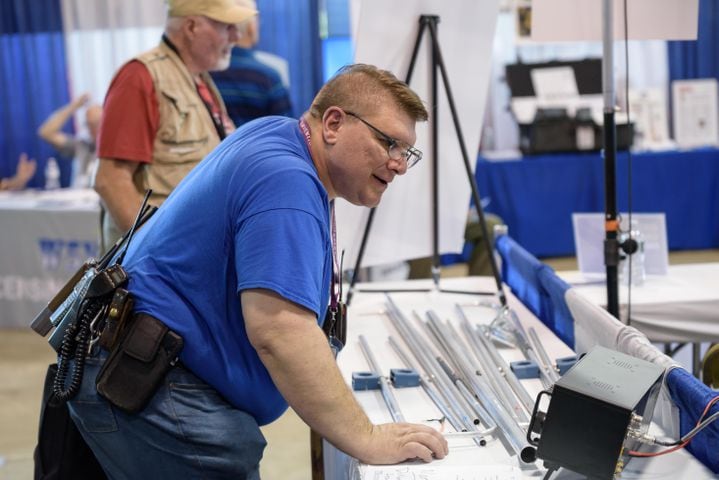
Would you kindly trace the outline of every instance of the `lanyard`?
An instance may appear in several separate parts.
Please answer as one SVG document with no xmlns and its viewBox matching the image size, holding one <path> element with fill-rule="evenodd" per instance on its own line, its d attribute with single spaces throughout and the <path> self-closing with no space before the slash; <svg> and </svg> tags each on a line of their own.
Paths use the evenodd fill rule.
<svg viewBox="0 0 719 480">
<path fill-rule="evenodd" d="M 330 204 L 331 234 L 332 258 L 332 281 L 330 301 L 330 307 L 332 311 L 336 312 L 339 307 L 341 292 L 341 285 L 342 281 L 341 274 L 341 266 L 338 262 L 336 232 L 335 209 L 334 199 Z M 299 122 L 299 126 L 301 130 L 311 157 L 312 157 L 311 138 L 311 133 L 308 124 L 304 118 L 300 118 Z"/>
</svg>

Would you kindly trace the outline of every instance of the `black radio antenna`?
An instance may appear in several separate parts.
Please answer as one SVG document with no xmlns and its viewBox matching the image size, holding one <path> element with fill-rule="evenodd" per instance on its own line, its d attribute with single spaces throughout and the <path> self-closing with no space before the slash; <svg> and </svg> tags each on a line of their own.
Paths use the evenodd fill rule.
<svg viewBox="0 0 719 480">
<path fill-rule="evenodd" d="M 146 209 L 148 207 L 147 203 L 152 191 L 151 189 L 147 189 L 140 208 L 131 228 L 127 234 L 127 239 L 124 246 L 122 252 L 118 258 L 116 262 L 117 265 L 121 265 L 124 259 L 126 253 L 128 249 L 133 236 L 136 230 L 139 226 L 141 224 L 141 220 L 145 217 Z M 153 209 L 151 214 L 154 213 Z M 154 208 L 153 206 L 148 208 Z"/>
</svg>

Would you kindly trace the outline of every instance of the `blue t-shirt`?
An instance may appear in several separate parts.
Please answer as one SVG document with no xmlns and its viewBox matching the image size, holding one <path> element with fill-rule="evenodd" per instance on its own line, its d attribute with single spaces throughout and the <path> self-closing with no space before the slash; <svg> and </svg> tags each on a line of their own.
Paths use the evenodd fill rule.
<svg viewBox="0 0 719 480">
<path fill-rule="evenodd" d="M 136 300 L 135 311 L 149 313 L 185 339 L 181 360 L 190 370 L 218 390 L 231 404 L 255 417 L 260 425 L 271 422 L 284 412 L 287 405 L 247 338 L 239 294 L 245 289 L 260 288 L 274 291 L 286 299 L 313 311 L 321 324 L 327 308 L 332 271 L 328 196 L 318 177 L 297 120 L 281 117 L 266 117 L 247 124 L 228 137 L 182 181 L 153 217 L 134 237 L 124 263 L 130 277 L 129 288 Z"/>
</svg>

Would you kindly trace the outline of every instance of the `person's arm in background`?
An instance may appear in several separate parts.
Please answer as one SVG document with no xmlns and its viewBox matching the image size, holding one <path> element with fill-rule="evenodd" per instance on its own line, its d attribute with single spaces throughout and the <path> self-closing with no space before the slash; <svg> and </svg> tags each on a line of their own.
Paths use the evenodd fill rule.
<svg viewBox="0 0 719 480">
<path fill-rule="evenodd" d="M 20 190 L 24 188 L 35 173 L 36 169 L 36 163 L 34 159 L 28 159 L 28 155 L 26 153 L 22 153 L 19 158 L 15 175 L 12 177 L 4 179 L 0 179 L 0 190 Z"/>
<path fill-rule="evenodd" d="M 367 464 L 394 464 L 409 459 L 419 458 L 426 462 L 445 457 L 448 452 L 447 442 L 439 432 L 429 426 L 406 423 L 372 424 L 344 381 L 333 357 L 326 338 L 318 325 L 314 314 L 268 290 L 244 290 L 241 294 L 242 309 L 248 338 L 280 391 L 288 403 L 309 426 L 339 449 Z"/>
<path fill-rule="evenodd" d="M 142 167 L 140 163 L 124 160 L 100 158 L 94 181 L 94 189 L 100 195 L 106 208 L 120 231 L 126 231 L 130 229 L 142 203 L 143 197 L 134 185 L 133 178 L 136 171 Z"/>
<path fill-rule="evenodd" d="M 70 137 L 62 131 L 63 127 L 76 111 L 88 102 L 89 98 L 89 94 L 85 93 L 64 106 L 53 112 L 43 123 L 39 128 L 37 134 L 44 140 L 58 150 L 64 149 L 70 140 Z"/>
<path fill-rule="evenodd" d="M 159 113 L 152 78 L 144 65 L 136 60 L 127 64 L 118 72 L 107 93 L 98 138 L 98 153 L 99 161 L 93 185 L 120 231 L 125 231 L 130 228 L 142 203 L 143 193 L 138 191 L 134 183 L 134 175 L 142 165 L 152 160 L 154 138 L 159 124 Z"/>
</svg>

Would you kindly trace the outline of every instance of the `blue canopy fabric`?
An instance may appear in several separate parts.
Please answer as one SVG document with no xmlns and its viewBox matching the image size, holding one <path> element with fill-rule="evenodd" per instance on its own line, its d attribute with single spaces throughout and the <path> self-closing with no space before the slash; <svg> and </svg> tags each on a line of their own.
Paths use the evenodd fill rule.
<svg viewBox="0 0 719 480">
<path fill-rule="evenodd" d="M 703 411 L 712 399 L 719 396 L 719 392 L 709 388 L 685 370 L 677 368 L 670 371 L 666 381 L 672 398 L 680 413 L 680 430 L 682 436 L 694 428 Z M 715 421 L 695 436 L 686 448 L 698 459 L 715 473 L 719 473 L 719 421 Z M 719 411 L 719 401 L 712 406 L 705 418 Z"/>
<path fill-rule="evenodd" d="M 515 296 L 562 340 L 562 341 L 573 349 L 575 344 L 573 319 L 565 300 L 565 293 L 569 289 L 569 285 L 557 276 L 553 269 L 540 261 L 507 235 L 497 237 L 496 248 L 502 258 L 502 274 L 503 280 L 511 289 Z"/>
</svg>

